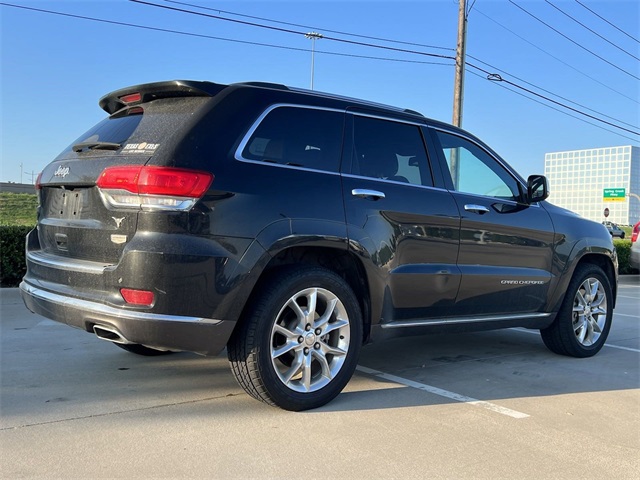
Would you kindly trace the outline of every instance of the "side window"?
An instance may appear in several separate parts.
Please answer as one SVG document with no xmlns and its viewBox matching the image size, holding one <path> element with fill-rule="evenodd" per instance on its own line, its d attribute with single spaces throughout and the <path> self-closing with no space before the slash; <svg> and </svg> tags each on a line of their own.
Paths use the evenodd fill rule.
<svg viewBox="0 0 640 480">
<path fill-rule="evenodd" d="M 242 157 L 247 159 L 334 172 L 338 172 L 342 146 L 342 135 L 344 119 L 344 114 L 340 112 L 298 107 L 277 107 L 267 114 L 250 138 L 242 152 Z"/>
<path fill-rule="evenodd" d="M 475 144 L 461 137 L 437 131 L 437 135 L 447 162 L 455 190 L 460 192 L 511 200 L 517 200 L 520 196 L 520 191 L 516 180 L 491 156 Z"/>
<path fill-rule="evenodd" d="M 433 186 L 433 183 L 420 128 L 415 125 L 355 115 L 352 157 L 352 174 L 418 185 Z"/>
</svg>

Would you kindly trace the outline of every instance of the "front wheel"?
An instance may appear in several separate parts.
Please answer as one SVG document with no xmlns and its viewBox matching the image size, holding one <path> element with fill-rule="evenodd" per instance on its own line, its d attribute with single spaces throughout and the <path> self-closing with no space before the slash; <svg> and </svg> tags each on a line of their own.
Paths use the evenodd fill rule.
<svg viewBox="0 0 640 480">
<path fill-rule="evenodd" d="M 546 346 L 555 353 L 582 358 L 592 356 L 599 352 L 605 342 L 611 327 L 613 311 L 613 298 L 611 284 L 601 268 L 595 265 L 584 264 L 577 268 L 567 290 L 565 298 L 553 324 L 545 329 L 541 330 L 541 336 Z"/>
<path fill-rule="evenodd" d="M 319 407 L 334 399 L 347 384 L 355 369 L 362 341 L 362 318 L 358 301 L 348 284 L 334 272 L 320 267 L 305 266 L 281 269 L 262 282 L 261 291 L 253 297 L 240 327 L 235 331 L 228 344 L 228 356 L 235 378 L 245 391 L 258 400 L 287 410 L 300 411 Z"/>
</svg>

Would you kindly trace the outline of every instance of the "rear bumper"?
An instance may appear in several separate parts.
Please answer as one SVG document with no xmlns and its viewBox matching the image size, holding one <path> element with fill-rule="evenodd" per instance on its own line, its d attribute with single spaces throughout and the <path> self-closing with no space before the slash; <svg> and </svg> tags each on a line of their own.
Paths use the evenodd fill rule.
<svg viewBox="0 0 640 480">
<path fill-rule="evenodd" d="M 190 351 L 205 355 L 215 355 L 224 349 L 236 322 L 196 317 L 158 314 L 114 307 L 96 302 L 57 294 L 32 285 L 24 281 L 20 285 L 21 294 L 24 302 L 29 310 L 58 322 L 90 332 L 97 326 L 116 332 L 128 343 L 141 344 L 150 347 L 165 350 Z"/>
</svg>

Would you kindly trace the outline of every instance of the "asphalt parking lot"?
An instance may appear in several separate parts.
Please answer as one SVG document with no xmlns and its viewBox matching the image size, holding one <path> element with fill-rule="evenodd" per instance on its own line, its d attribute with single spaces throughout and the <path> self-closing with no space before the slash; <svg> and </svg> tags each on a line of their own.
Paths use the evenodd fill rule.
<svg viewBox="0 0 640 480">
<path fill-rule="evenodd" d="M 622 278 L 612 328 L 606 347 L 592 359 L 576 359 L 554 355 L 545 348 L 537 332 L 518 329 L 482 333 L 401 338 L 365 347 L 355 376 L 338 399 L 320 409 L 302 413 L 285 412 L 254 401 L 237 386 L 229 370 L 225 356 L 205 358 L 185 353 L 159 357 L 141 357 L 124 351 L 89 334 L 63 326 L 27 312 L 16 289 L 0 289 L 1 388 L 0 393 L 0 477 L 5 478 L 356 478 L 487 478 L 640 479 L 640 284 L 638 276 Z"/>
</svg>

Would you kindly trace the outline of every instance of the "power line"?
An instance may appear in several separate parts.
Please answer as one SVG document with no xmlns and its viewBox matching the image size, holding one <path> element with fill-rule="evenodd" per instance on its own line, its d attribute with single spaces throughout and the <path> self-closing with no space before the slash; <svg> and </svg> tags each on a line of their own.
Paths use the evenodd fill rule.
<svg viewBox="0 0 640 480">
<path fill-rule="evenodd" d="M 299 31 L 241 20 L 233 19 L 221 16 L 179 8 L 154 3 L 142 0 L 128 0 L 131 2 L 140 4 L 183 13 L 231 22 L 286 33 L 303 36 L 307 33 Z M 394 51 L 402 53 L 406 53 L 415 54 L 437 58 L 455 60 L 454 56 L 437 54 L 386 46 L 328 36 L 323 36 L 324 39 L 354 45 Z"/>
<path fill-rule="evenodd" d="M 444 47 L 424 44 L 380 37 L 371 36 L 329 29 L 327 28 L 277 20 L 272 18 L 262 17 L 208 7 L 202 5 L 174 0 L 165 0 L 163 2 L 182 5 L 209 11 L 212 11 L 245 18 L 249 18 L 284 25 L 304 28 L 308 30 L 328 32 L 353 37 L 426 48 L 430 48 L 451 51 L 455 49 Z M 480 11 L 476 7 L 476 11 L 482 15 L 488 18 L 536 48 L 588 78 L 618 94 L 636 103 L 640 103 L 636 100 L 612 88 L 604 82 L 601 82 L 540 48 Z M 544 89 L 502 70 L 497 69 L 526 83 L 577 105 L 581 105 Z M 475 0 L 473 0 L 471 5 L 468 9 L 467 16 L 475 5 Z M 492 66 L 476 57 L 468 56 L 487 65 Z M 614 118 L 600 112 L 596 112 L 608 118 Z M 587 107 L 583 107 L 593 111 Z"/>
<path fill-rule="evenodd" d="M 640 136 L 640 132 L 628 129 L 586 113 L 548 97 L 540 94 L 508 80 L 503 79 L 500 75 L 489 72 L 479 67 L 469 64 L 471 66 L 487 74 L 487 79 L 491 81 L 504 82 L 514 87 L 524 91 L 530 94 L 548 101 L 567 109 L 592 119 L 630 133 Z"/>
<path fill-rule="evenodd" d="M 581 22 L 552 3 L 548 0 L 545 0 L 545 2 L 561 13 L 580 25 L 592 33 L 608 43 L 614 47 L 625 53 L 635 59 L 640 61 L 640 58 L 636 56 L 619 46 L 609 40 Z"/>
<path fill-rule="evenodd" d="M 497 71 L 499 71 L 537 89 L 573 104 L 597 114 L 615 121 L 622 124 L 635 128 L 636 125 L 625 122 L 621 120 L 598 111 L 590 108 L 584 105 L 574 101 L 555 93 L 543 88 L 528 81 L 503 70 L 495 66 L 490 64 L 470 55 L 467 55 L 471 58 Z"/>
<path fill-rule="evenodd" d="M 299 27 L 308 30 L 328 32 L 346 36 L 386 42 L 426 48 L 436 49 L 454 52 L 455 49 L 446 47 L 430 45 L 384 38 L 353 33 L 306 25 L 250 15 L 213 8 L 200 5 L 173 0 L 164 0 L 165 2 L 187 6 L 204 10 L 217 12 L 235 16 L 257 20 L 265 21 L 277 24 Z"/>
<path fill-rule="evenodd" d="M 338 33 L 344 35 L 383 41 L 385 42 L 432 48 L 437 48 L 445 50 L 453 50 L 433 46 L 395 40 L 386 38 L 374 37 L 363 35 L 358 35 L 347 32 L 328 29 L 316 26 L 312 26 L 282 21 L 269 18 L 253 16 L 204 6 L 175 0 L 163 0 L 167 3 L 171 3 L 211 11 L 247 18 L 275 23 L 285 25 L 326 32 Z M 629 126 L 635 126 L 615 118 L 589 108 L 577 102 L 568 99 L 560 95 L 556 94 L 487 63 L 475 57 L 469 56 L 469 57 L 498 70 L 542 91 L 550 94 L 598 114 Z M 153 4 L 136 0 L 131 0 L 137 3 L 143 3 L 165 8 L 161 5 Z M 250 22 L 250 26 L 258 26 L 268 28 L 268 26 Z M 638 103 L 636 100 L 612 89 L 613 91 L 622 95 L 629 99 Z M 467 15 L 475 5 L 475 0 L 467 11 Z M 224 20 L 226 18 L 215 15 L 214 18 Z M 177 9 L 183 12 L 198 13 L 182 9 Z M 303 32 L 289 31 L 289 33 L 303 34 Z M 609 88 L 604 82 L 597 82 Z M 375 45 L 376 47 L 383 48 L 387 47 Z M 420 53 L 413 51 L 409 51 L 409 53 Z M 340 39 L 329 38 L 331 39 L 340 41 Z M 374 46 L 370 44 L 366 44 L 366 46 Z"/>
<path fill-rule="evenodd" d="M 507 0 L 512 4 L 522 11 L 536 20 L 563 37 L 580 48 L 588 52 L 611 66 L 628 75 L 639 80 L 640 80 L 640 77 L 633 74 L 609 61 L 603 57 L 588 49 L 582 45 L 542 20 L 521 6 L 516 3 L 512 0 Z"/>
<path fill-rule="evenodd" d="M 134 28 L 193 37 L 223 41 L 248 45 L 280 49 L 301 52 L 310 52 L 310 49 L 301 48 L 258 42 L 234 39 L 228 38 L 169 29 L 109 20 L 86 16 L 54 11 L 12 4 L 0 1 L 0 5 L 37 12 L 78 19 Z M 320 53 L 328 55 L 385 61 L 416 64 L 449 66 L 452 64 L 440 62 L 411 60 L 353 54 L 316 50 L 316 53 Z"/>
<path fill-rule="evenodd" d="M 0 2 L 1 5 L 27 10 L 67 17 L 136 28 L 195 37 L 226 41 L 237 43 L 289 50 L 296 51 L 308 52 L 308 49 L 298 48 L 264 43 L 239 40 L 181 31 L 115 21 L 96 18 L 23 6 Z M 471 63 L 466 63 L 472 68 L 474 68 L 488 75 L 491 80 L 500 80 L 522 90 L 580 114 L 622 130 L 626 131 L 639 135 L 640 133 L 633 131 L 606 121 L 544 96 L 526 88 L 504 79 L 498 75 L 488 71 Z M 414 61 L 402 59 L 396 59 L 330 52 L 325 52 L 319 51 L 318 53 L 341 56 L 401 62 L 412 63 L 444 65 L 449 65 L 443 63 Z M 433 55 L 422 52 L 405 51 L 408 53 L 414 53 L 424 55 Z M 397 50 L 391 47 L 376 46 L 382 48 L 390 50 Z"/>
<path fill-rule="evenodd" d="M 557 101 L 514 83 L 507 80 L 503 80 L 501 76 L 483 69 L 469 62 L 465 63 L 470 67 L 475 68 L 490 76 L 495 80 L 499 79 L 515 87 L 560 106 L 597 121 L 640 136 L 640 133 L 602 119 Z M 305 33 L 296 31 L 241 20 L 231 19 L 215 15 L 162 5 L 142 0 L 129 0 L 132 2 L 141 4 L 195 15 L 200 16 L 253 26 L 300 35 Z M 429 56 L 451 59 L 454 57 L 391 47 L 361 42 L 356 42 L 332 37 L 324 36 L 325 39 L 351 44 L 375 48 Z"/>
<path fill-rule="evenodd" d="M 275 23 L 290 26 L 300 27 L 309 30 L 337 33 L 344 35 L 377 40 L 391 43 L 395 43 L 416 46 L 445 49 L 444 47 L 437 47 L 415 43 L 400 41 L 386 38 L 374 37 L 363 35 L 358 35 L 347 32 L 334 30 L 313 26 L 305 25 L 277 20 L 270 18 L 260 17 L 206 7 L 201 5 L 174 0 L 163 0 L 167 3 L 177 4 L 236 16 Z M 515 78 L 527 84 L 556 97 L 574 104 L 593 112 L 626 125 L 634 127 L 635 126 L 605 114 L 589 108 L 579 103 L 545 89 L 505 71 L 468 54 L 469 57 Z M 640 103 L 636 100 L 621 93 L 613 89 L 604 83 L 598 81 L 576 69 L 577 71 L 594 80 L 598 83 L 606 87 L 630 100 Z M 269 27 L 264 25 L 250 23 L 253 26 Z M 475 0 L 468 10 L 467 14 L 475 4 Z M 181 12 L 190 12 L 192 11 L 180 9 Z M 217 19 L 224 19 L 224 17 L 214 16 Z M 299 32 L 293 31 L 298 34 L 303 34 L 303 32 Z M 420 53 L 411 50 L 410 53 Z M 376 45 L 376 47 L 385 48 L 385 47 Z M 373 46 L 370 43 L 365 46 Z M 136 2 L 139 3 L 147 3 L 145 2 Z M 485 16 L 482 12 L 478 12 Z M 338 41 L 341 39 L 333 39 Z"/>
<path fill-rule="evenodd" d="M 547 55 L 582 75 L 588 78 L 615 93 L 623 97 L 636 103 L 640 103 L 639 101 L 613 88 L 609 85 L 589 75 L 552 54 L 530 41 L 520 35 L 481 11 L 477 7 L 475 11 L 489 20 L 495 23 L 515 36 Z"/>
<path fill-rule="evenodd" d="M 640 40 L 639 40 L 628 33 L 621 29 L 617 26 L 591 9 L 578 0 L 575 0 L 576 2 L 577 3 L 590 12 L 608 24 L 636 42 L 640 43 Z"/>
<path fill-rule="evenodd" d="M 508 87 L 499 82 L 498 83 L 492 82 L 492 83 L 526 99 L 536 103 L 582 122 L 621 137 L 634 141 L 637 139 L 632 138 L 589 121 L 560 109 L 536 99 L 528 96 L 518 91 Z M 475 72 L 471 71 L 469 73 L 486 81 L 486 77 Z"/>
</svg>

